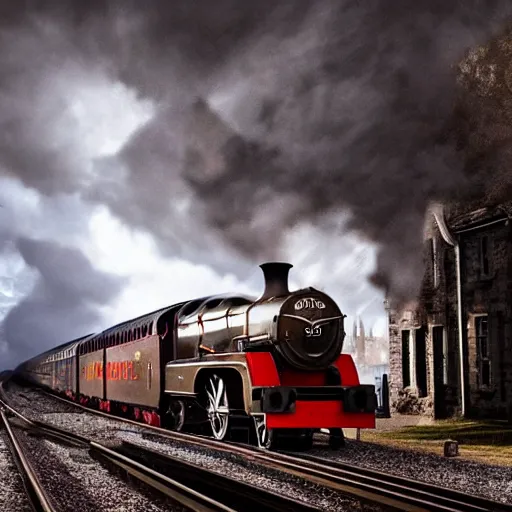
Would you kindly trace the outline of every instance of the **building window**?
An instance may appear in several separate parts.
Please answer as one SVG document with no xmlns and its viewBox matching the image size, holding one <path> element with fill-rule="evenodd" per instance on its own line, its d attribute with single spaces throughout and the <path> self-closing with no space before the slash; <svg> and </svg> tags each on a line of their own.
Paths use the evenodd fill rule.
<svg viewBox="0 0 512 512">
<path fill-rule="evenodd" d="M 410 362 L 410 330 L 401 330 L 402 338 L 402 372 L 403 388 L 407 388 L 411 385 Z"/>
<path fill-rule="evenodd" d="M 481 276 L 489 276 L 490 272 L 489 249 L 489 236 L 482 236 L 480 239 L 480 270 Z"/>
<path fill-rule="evenodd" d="M 488 318 L 487 316 L 481 316 L 475 317 L 475 327 L 477 346 L 478 383 L 479 387 L 489 387 L 491 379 L 491 369 L 489 355 Z"/>
</svg>

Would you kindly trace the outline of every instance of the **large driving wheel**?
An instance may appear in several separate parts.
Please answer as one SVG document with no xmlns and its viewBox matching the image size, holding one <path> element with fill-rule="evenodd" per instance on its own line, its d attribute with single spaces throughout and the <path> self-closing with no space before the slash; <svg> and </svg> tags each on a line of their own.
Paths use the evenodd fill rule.
<svg viewBox="0 0 512 512">
<path fill-rule="evenodd" d="M 212 434 L 215 439 L 222 440 L 225 438 L 228 432 L 229 414 L 229 406 L 227 394 L 227 389 L 224 380 L 216 374 L 210 377 L 206 384 L 206 396 L 207 398 L 206 409 L 209 421 L 211 426 Z"/>
</svg>

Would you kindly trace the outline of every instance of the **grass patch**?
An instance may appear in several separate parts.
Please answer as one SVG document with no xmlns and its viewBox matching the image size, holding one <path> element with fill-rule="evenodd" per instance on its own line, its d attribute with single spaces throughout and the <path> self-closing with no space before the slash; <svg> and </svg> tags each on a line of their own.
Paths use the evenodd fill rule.
<svg viewBox="0 0 512 512">
<path fill-rule="evenodd" d="M 391 446 L 402 449 L 407 448 L 442 455 L 444 441 L 450 439 L 458 441 L 460 457 L 490 464 L 512 466 L 512 427 L 504 421 L 450 420 L 440 420 L 431 425 L 404 427 L 390 431 L 366 430 L 362 432 L 362 440 Z"/>
<path fill-rule="evenodd" d="M 512 445 L 512 427 L 504 421 L 443 420 L 431 425 L 404 427 L 398 430 L 383 432 L 378 435 L 390 439 L 403 439 L 431 441 L 452 439 L 457 441 L 461 444 L 474 445 Z"/>
</svg>

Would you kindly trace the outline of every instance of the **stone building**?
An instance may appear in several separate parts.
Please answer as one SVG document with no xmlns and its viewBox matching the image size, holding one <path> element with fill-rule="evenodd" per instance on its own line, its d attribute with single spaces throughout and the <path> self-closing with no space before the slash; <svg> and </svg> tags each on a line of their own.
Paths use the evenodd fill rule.
<svg viewBox="0 0 512 512">
<path fill-rule="evenodd" d="M 426 233 L 425 250 L 425 272 L 419 300 L 400 309 L 389 308 L 390 384 L 390 401 L 393 412 L 433 415 L 436 419 L 454 416 L 510 418 L 512 410 L 512 223 L 512 202 L 496 206 L 465 209 L 453 207 L 445 210 L 439 207 L 432 208 Z"/>
</svg>

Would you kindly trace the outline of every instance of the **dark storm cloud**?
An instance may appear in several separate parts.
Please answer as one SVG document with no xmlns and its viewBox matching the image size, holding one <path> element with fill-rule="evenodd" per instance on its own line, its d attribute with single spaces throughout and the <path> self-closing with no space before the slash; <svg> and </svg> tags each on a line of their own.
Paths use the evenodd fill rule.
<svg viewBox="0 0 512 512">
<path fill-rule="evenodd" d="M 26 263 L 37 272 L 37 280 L 32 292 L 9 312 L 4 322 L 4 329 L 8 344 L 8 359 L 16 363 L 65 341 L 84 335 L 94 327 L 98 328 L 101 322 L 101 318 L 98 312 L 99 307 L 108 304 L 120 290 L 124 280 L 95 270 L 90 263 L 79 251 L 48 242 L 22 238 L 16 241 L 16 247 Z"/>
<path fill-rule="evenodd" d="M 464 170 L 464 155 L 456 151 L 471 143 L 466 136 L 452 142 L 451 118 L 457 94 L 455 65 L 469 47 L 487 39 L 511 13 L 510 0 L 450 2 L 441 0 L 282 2 L 223 0 L 216 2 L 113 2 L 49 2 L 43 11 L 39 2 L 22 2 L 3 17 L 0 39 L 0 162 L 12 174 L 46 194 L 75 190 L 90 200 L 104 203 L 133 226 L 151 230 L 163 248 L 174 253 L 187 244 L 202 257 L 206 246 L 219 267 L 229 265 L 220 252 L 209 250 L 220 236 L 249 260 L 275 257 L 287 230 L 301 221 L 317 224 L 329 234 L 324 218 L 330 211 L 351 211 L 351 227 L 380 246 L 376 281 L 400 298 L 415 295 L 421 273 L 420 253 L 425 209 L 430 200 L 451 198 L 460 190 L 472 190 L 482 181 Z M 123 81 L 160 104 L 155 120 L 139 132 L 116 160 L 97 162 L 95 179 L 88 178 L 75 143 L 53 133 L 52 122 L 63 107 L 56 98 L 45 102 L 37 92 L 48 86 L 48 79 L 64 69 L 71 77 L 87 69 Z M 124 167 L 123 177 L 113 181 L 105 173 L 109 168 Z M 215 228 L 215 233 L 204 232 L 200 219 Z M 462 103 L 460 108 L 471 117 L 471 107 Z"/>
<path fill-rule="evenodd" d="M 316 219 L 321 226 L 324 213 L 344 206 L 353 214 L 350 226 L 380 246 L 375 282 L 390 289 L 391 294 L 406 299 L 415 296 L 422 273 L 422 234 L 426 207 L 432 199 L 452 199 L 464 191 L 485 194 L 490 186 L 465 168 L 465 154 L 457 150 L 457 142 L 449 137 L 453 110 L 457 98 L 456 65 L 470 46 L 485 40 L 510 11 L 509 2 L 396 2 L 325 2 L 320 4 L 308 27 L 285 42 L 272 37 L 241 52 L 221 86 L 235 96 L 227 116 L 238 131 L 216 143 L 214 137 L 200 150 L 192 148 L 189 168 L 185 167 L 186 178 L 207 206 L 207 217 L 243 252 L 263 256 L 276 246 L 284 230 L 298 221 Z M 464 111 L 470 116 L 474 115 L 468 102 Z M 216 107 L 224 118 L 222 103 Z M 215 108 L 216 93 L 210 101 Z"/>
</svg>

